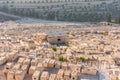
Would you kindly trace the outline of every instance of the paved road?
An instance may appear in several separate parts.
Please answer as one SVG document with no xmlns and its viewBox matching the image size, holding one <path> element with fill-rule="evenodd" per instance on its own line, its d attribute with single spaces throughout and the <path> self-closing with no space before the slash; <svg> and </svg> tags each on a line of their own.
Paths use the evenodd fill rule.
<svg viewBox="0 0 120 80">
<path fill-rule="evenodd" d="M 85 75 L 81 74 L 79 77 L 79 80 L 82 79 L 95 80 L 99 80 L 98 75 Z"/>
<path fill-rule="evenodd" d="M 22 18 L 20 17 L 15 15 L 7 14 L 9 13 L 0 12 L 0 14 L 6 16 L 16 18 Z"/>
</svg>

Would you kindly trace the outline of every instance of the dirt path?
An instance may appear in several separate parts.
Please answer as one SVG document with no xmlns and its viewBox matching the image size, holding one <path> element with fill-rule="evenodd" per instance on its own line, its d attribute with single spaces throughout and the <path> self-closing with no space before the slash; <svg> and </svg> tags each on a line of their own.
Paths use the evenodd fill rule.
<svg viewBox="0 0 120 80">
<path fill-rule="evenodd" d="M 0 80 L 7 80 L 6 77 L 6 76 L 1 70 L 0 72 Z"/>
<path fill-rule="evenodd" d="M 0 14 L 6 16 L 16 18 L 21 18 L 21 17 L 10 14 L 2 12 L 0 12 Z"/>
</svg>

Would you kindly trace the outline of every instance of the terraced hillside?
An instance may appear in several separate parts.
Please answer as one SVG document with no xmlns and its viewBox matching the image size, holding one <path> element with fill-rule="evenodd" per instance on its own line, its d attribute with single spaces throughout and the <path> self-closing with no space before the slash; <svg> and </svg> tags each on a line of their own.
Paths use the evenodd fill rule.
<svg viewBox="0 0 120 80">
<path fill-rule="evenodd" d="M 120 0 L 0 0 L 0 10 L 4 12 L 12 14 L 21 16 L 37 18 L 42 19 L 52 20 L 69 21 L 93 21 L 91 22 L 98 21 L 104 21 L 111 17 L 111 18 L 116 20 L 120 15 Z"/>
</svg>

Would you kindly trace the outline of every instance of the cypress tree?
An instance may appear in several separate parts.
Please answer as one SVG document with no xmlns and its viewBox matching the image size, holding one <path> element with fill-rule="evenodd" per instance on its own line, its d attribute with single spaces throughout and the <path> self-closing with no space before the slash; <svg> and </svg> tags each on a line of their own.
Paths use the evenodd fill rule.
<svg viewBox="0 0 120 80">
<path fill-rule="evenodd" d="M 111 15 L 109 15 L 107 19 L 107 22 L 111 22 Z"/>
<path fill-rule="evenodd" d="M 118 18 L 115 18 L 115 22 L 117 25 L 118 21 Z"/>
<path fill-rule="evenodd" d="M 120 17 L 119 15 L 118 23 L 120 24 Z"/>
</svg>

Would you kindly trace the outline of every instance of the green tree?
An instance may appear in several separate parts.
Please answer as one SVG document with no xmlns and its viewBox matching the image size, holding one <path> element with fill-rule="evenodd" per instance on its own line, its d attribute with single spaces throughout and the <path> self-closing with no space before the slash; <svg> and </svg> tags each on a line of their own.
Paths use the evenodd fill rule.
<svg viewBox="0 0 120 80">
<path fill-rule="evenodd" d="M 79 57 L 79 59 L 77 60 L 84 62 L 85 60 L 85 58 L 83 57 Z"/>
<path fill-rule="evenodd" d="M 107 22 L 111 22 L 111 15 L 108 15 Z"/>
<path fill-rule="evenodd" d="M 53 12 L 49 12 L 47 16 L 47 19 L 52 20 L 56 19 L 55 18 L 55 13 Z"/>
<path fill-rule="evenodd" d="M 115 23 L 118 23 L 118 18 L 115 18 Z"/>
<path fill-rule="evenodd" d="M 64 61 L 64 57 L 62 56 L 60 56 L 58 57 L 59 61 Z"/>
<path fill-rule="evenodd" d="M 51 47 L 53 51 L 57 51 L 57 50 L 56 46 L 53 46 Z"/>
<path fill-rule="evenodd" d="M 118 23 L 120 24 L 120 17 L 119 15 Z"/>
<path fill-rule="evenodd" d="M 8 14 L 9 8 L 8 10 L 8 6 L 3 6 L 2 9 L 3 12 L 7 12 Z"/>
<path fill-rule="evenodd" d="M 120 16 L 118 17 L 115 18 L 115 23 L 120 24 Z"/>
</svg>

